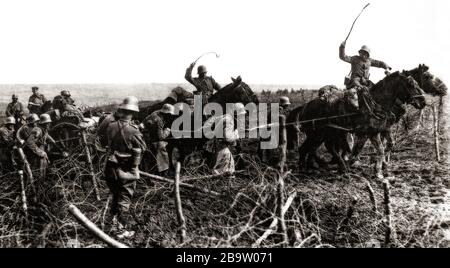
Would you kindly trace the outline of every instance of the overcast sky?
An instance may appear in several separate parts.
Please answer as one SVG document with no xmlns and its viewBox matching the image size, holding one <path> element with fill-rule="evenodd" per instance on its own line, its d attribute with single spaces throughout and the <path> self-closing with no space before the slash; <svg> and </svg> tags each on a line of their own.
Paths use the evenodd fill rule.
<svg viewBox="0 0 450 268">
<path fill-rule="evenodd" d="M 184 73 L 187 66 L 204 52 L 217 51 L 221 57 L 217 59 L 212 56 L 206 57 L 199 62 L 206 65 L 219 83 L 229 83 L 229 77 L 241 75 L 248 84 L 305 84 L 309 85 L 342 84 L 350 66 L 338 59 L 338 47 L 345 37 L 354 19 L 368 0 L 320 0 L 316 1 L 284 0 L 271 1 L 257 0 L 229 0 L 223 1 L 201 0 L 163 0 L 159 1 L 117 0 L 77 0 L 71 1 L 53 0 L 27 1 L 23 0 L 7 1 L 1 0 L 0 8 L 0 83 L 123 83 L 184 82 Z M 357 23 L 348 43 L 347 53 L 351 55 L 356 54 L 362 44 L 371 46 L 373 58 L 384 60 L 395 69 L 408 69 L 416 67 L 420 63 L 426 63 L 431 67 L 431 71 L 450 83 L 450 0 L 371 0 L 371 4 Z M 374 70 L 372 76 L 374 80 L 381 78 L 384 72 Z"/>
</svg>

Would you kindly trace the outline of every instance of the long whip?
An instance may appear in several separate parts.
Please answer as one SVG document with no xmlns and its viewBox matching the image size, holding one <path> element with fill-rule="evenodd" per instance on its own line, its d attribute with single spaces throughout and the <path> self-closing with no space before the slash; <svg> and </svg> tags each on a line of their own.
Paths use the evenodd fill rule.
<svg viewBox="0 0 450 268">
<path fill-rule="evenodd" d="M 215 54 L 217 59 L 218 58 L 220 57 L 218 53 L 214 52 L 208 52 L 203 54 L 194 61 L 195 64 L 203 57 L 209 54 Z"/>
<path fill-rule="evenodd" d="M 354 21 L 351 27 L 350 31 L 347 36 L 344 42 L 346 42 L 350 36 L 351 33 L 353 29 L 356 22 L 363 12 L 370 4 L 369 2 L 368 4 L 364 6 L 364 7 Z"/>
</svg>

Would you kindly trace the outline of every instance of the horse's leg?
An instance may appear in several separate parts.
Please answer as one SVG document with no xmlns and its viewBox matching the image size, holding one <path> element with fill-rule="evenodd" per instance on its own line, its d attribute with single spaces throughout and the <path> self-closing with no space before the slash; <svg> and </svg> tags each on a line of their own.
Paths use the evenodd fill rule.
<svg viewBox="0 0 450 268">
<path fill-rule="evenodd" d="M 386 139 L 386 143 L 385 152 L 386 155 L 385 162 L 382 164 L 386 165 L 390 162 L 390 158 L 394 145 L 390 129 L 382 133 L 382 138 Z"/>
<path fill-rule="evenodd" d="M 339 142 L 337 142 L 333 144 L 330 149 L 331 149 L 330 152 L 335 160 L 339 166 L 341 172 L 343 173 L 347 173 L 348 171 L 347 167 L 339 151 L 341 146 L 340 146 Z"/>
<path fill-rule="evenodd" d="M 384 179 L 383 172 L 383 164 L 385 157 L 385 152 L 384 147 L 381 140 L 381 136 L 379 132 L 378 134 L 371 137 L 370 138 L 371 144 L 375 147 L 377 154 L 375 166 L 375 173 L 376 178 L 380 179 Z M 386 172 L 388 168 L 386 165 Z"/>
<path fill-rule="evenodd" d="M 349 160 L 349 164 L 352 165 L 356 162 L 358 157 L 365 145 L 368 139 L 368 136 L 366 135 L 355 135 L 355 143 L 353 148 L 352 153 Z"/>
<path fill-rule="evenodd" d="M 306 168 L 306 158 L 311 149 L 312 141 L 312 137 L 307 135 L 305 140 L 299 148 L 299 170 L 303 169 L 302 168 L 302 167 Z"/>
<path fill-rule="evenodd" d="M 315 168 L 313 164 L 313 160 L 317 160 L 316 161 L 319 167 L 327 165 L 325 161 L 321 159 L 317 152 L 317 151 L 321 145 L 325 140 L 324 136 L 318 133 L 315 133 L 315 135 L 312 135 L 310 141 L 310 145 L 307 152 L 309 156 L 307 163 L 307 167 L 310 168 Z"/>
</svg>

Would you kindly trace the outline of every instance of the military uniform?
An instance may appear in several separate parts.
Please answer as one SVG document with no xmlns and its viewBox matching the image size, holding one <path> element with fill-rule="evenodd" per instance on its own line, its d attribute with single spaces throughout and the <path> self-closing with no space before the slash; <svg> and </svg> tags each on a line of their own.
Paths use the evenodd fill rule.
<svg viewBox="0 0 450 268">
<path fill-rule="evenodd" d="M 186 71 L 185 78 L 191 84 L 196 87 L 197 91 L 194 92 L 195 95 L 202 95 L 202 100 L 203 104 L 206 104 L 209 98 L 213 95 L 215 90 L 219 91 L 222 87 L 210 76 L 201 77 L 193 78 L 192 76 L 192 72 L 194 67 L 193 63 Z"/>
<path fill-rule="evenodd" d="M 33 94 L 31 97 L 30 95 L 28 109 L 31 112 L 29 113 L 34 113 L 40 115 L 41 111 L 41 108 L 43 105 L 47 100 L 43 94 L 39 94 Z"/>
<path fill-rule="evenodd" d="M 9 104 L 8 103 L 5 114 L 8 117 L 13 117 L 15 118 L 18 125 L 19 125 L 22 123 L 24 114 L 24 108 L 22 103 L 20 102 L 13 102 Z"/>
<path fill-rule="evenodd" d="M 113 196 L 112 209 L 112 214 L 121 216 L 128 211 L 131 204 L 131 199 L 134 193 L 137 179 L 139 179 L 139 172 L 138 168 L 142 152 L 146 150 L 146 146 L 139 128 L 130 121 L 121 119 L 117 120 L 110 118 L 109 123 L 104 131 L 108 145 L 108 158 L 104 173 L 107 184 Z"/>
<path fill-rule="evenodd" d="M 164 118 L 164 114 L 160 110 L 154 112 L 146 118 L 145 118 L 143 122 L 145 129 L 144 135 L 146 140 L 150 145 L 150 150 L 156 163 L 157 169 L 160 174 L 166 172 L 170 167 L 170 161 L 169 154 L 167 150 L 167 144 L 169 144 L 165 141 L 170 135 L 170 122 L 166 122 Z"/>
<path fill-rule="evenodd" d="M 62 111 L 70 110 L 67 107 L 74 106 L 75 102 L 71 97 L 63 96 L 61 95 L 59 95 L 55 97 L 52 103 L 54 109 L 58 109 Z"/>
<path fill-rule="evenodd" d="M 226 114 L 222 116 L 211 117 L 207 120 L 204 125 L 204 129 L 208 130 L 212 130 L 215 134 L 222 138 L 214 138 L 208 141 L 206 145 L 206 150 L 210 153 L 215 154 L 216 160 L 212 171 L 216 174 L 231 173 L 235 173 L 235 164 L 233 156 L 230 147 L 236 145 L 236 141 L 240 138 L 238 132 L 235 128 L 234 119 L 232 115 Z"/>
<path fill-rule="evenodd" d="M 355 56 L 347 56 L 345 52 L 345 44 L 341 44 L 339 51 L 339 55 L 340 59 L 351 64 L 351 73 L 349 78 L 345 84 L 348 89 L 355 87 L 369 87 L 374 84 L 369 80 L 370 74 L 370 67 L 374 67 L 386 69 L 391 68 L 387 64 L 381 61 L 376 60 L 369 58 L 366 60 L 359 55 Z"/>
<path fill-rule="evenodd" d="M 16 134 L 16 137 L 18 141 L 27 141 L 30 136 L 32 132 L 32 130 L 37 126 L 33 126 L 29 124 L 25 125 L 20 128 L 19 129 Z"/>
<path fill-rule="evenodd" d="M 39 167 L 41 179 L 45 179 L 49 162 L 47 152 L 46 152 L 48 144 L 57 144 L 54 140 L 49 134 L 47 130 L 37 126 L 32 129 L 30 134 L 26 141 L 24 151 L 33 168 Z"/>
<path fill-rule="evenodd" d="M 7 171 L 11 171 L 13 170 L 14 162 L 13 156 L 14 138 L 14 129 L 12 129 L 12 130 L 5 126 L 4 126 L 0 128 L 0 165 L 3 170 Z"/>
</svg>

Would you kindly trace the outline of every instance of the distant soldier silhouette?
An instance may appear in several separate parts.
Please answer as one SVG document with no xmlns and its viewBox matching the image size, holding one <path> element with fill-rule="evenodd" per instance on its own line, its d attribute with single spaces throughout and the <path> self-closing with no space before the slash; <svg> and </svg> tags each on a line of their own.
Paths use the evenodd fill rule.
<svg viewBox="0 0 450 268">
<path fill-rule="evenodd" d="M 12 95 L 12 102 L 8 104 L 7 109 L 6 107 L 5 115 L 8 117 L 14 117 L 16 122 L 15 123 L 17 128 L 24 124 L 25 119 L 24 117 L 25 115 L 25 111 L 24 107 L 22 103 L 17 100 L 19 100 L 18 96 L 16 94 Z"/>
<path fill-rule="evenodd" d="M 15 141 L 14 136 L 15 131 L 14 126 L 15 128 L 16 121 L 14 117 L 7 117 L 4 124 L 0 129 L 0 170 L 8 172 L 13 171 L 15 163 L 13 157 L 13 149 Z"/>
</svg>

